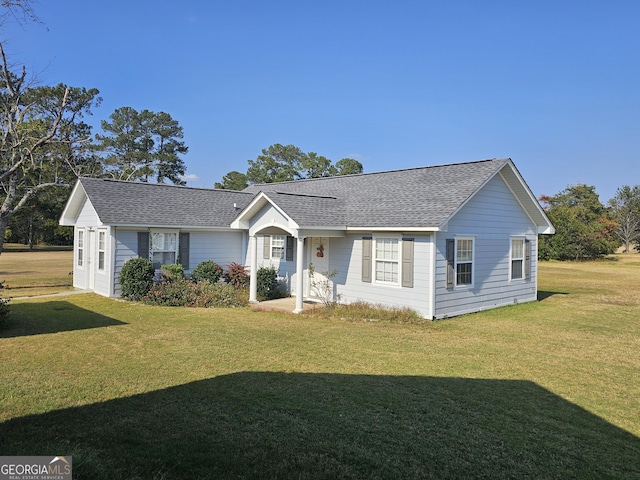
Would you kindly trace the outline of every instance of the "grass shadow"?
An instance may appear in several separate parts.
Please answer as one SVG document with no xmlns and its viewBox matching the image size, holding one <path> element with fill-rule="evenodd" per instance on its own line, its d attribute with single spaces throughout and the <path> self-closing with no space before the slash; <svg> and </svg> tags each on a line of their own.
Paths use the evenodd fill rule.
<svg viewBox="0 0 640 480">
<path fill-rule="evenodd" d="M 209 379 L 129 397 L 9 420 L 0 425 L 0 449 L 4 455 L 73 455 L 74 474 L 79 478 L 105 479 L 116 478 L 364 478 L 368 479 L 433 478 L 637 478 L 640 473 L 640 439 L 529 381 L 426 377 L 244 372 Z"/>
<path fill-rule="evenodd" d="M 47 302 L 31 302 L 11 303 L 9 316 L 5 324 L 0 329 L 0 338 L 8 338 L 61 332 L 121 325 L 126 323 L 89 310 L 84 309 L 65 301 L 49 301 Z"/>
<path fill-rule="evenodd" d="M 539 290 L 537 294 L 537 297 L 538 301 L 543 301 L 550 297 L 554 296 L 555 295 L 569 295 L 569 293 L 565 292 L 545 291 Z"/>
</svg>

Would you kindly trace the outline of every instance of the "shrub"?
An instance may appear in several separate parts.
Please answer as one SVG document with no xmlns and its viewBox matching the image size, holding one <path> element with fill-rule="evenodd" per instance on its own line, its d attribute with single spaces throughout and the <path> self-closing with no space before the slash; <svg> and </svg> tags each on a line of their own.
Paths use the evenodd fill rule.
<svg viewBox="0 0 640 480">
<path fill-rule="evenodd" d="M 231 285 L 235 288 L 245 288 L 249 286 L 250 281 L 250 277 L 246 271 L 246 266 L 233 262 L 229 266 L 227 270 L 224 275 L 225 281 Z"/>
<path fill-rule="evenodd" d="M 222 276 L 223 272 L 223 268 L 211 260 L 207 260 L 200 263 L 195 267 L 191 274 L 191 278 L 194 282 L 198 282 L 207 281 L 213 284 L 217 283 Z"/>
<path fill-rule="evenodd" d="M 161 266 L 161 273 L 163 278 L 170 281 L 185 279 L 184 268 L 181 264 L 168 264 Z"/>
<path fill-rule="evenodd" d="M 197 285 L 185 279 L 175 279 L 177 280 L 162 281 L 152 286 L 141 300 L 145 303 L 153 305 L 172 306 L 186 306 L 194 302 L 197 298 Z"/>
<path fill-rule="evenodd" d="M 239 307 L 248 305 L 248 293 L 246 289 L 236 289 L 230 285 L 224 285 L 219 283 L 213 284 L 208 281 L 194 283 L 184 279 L 170 281 L 165 281 L 154 285 L 144 297 L 143 302 L 151 305 L 170 306 L 203 307 Z"/>
<path fill-rule="evenodd" d="M 132 300 L 140 300 L 150 290 L 153 285 L 153 281 L 155 274 L 152 262 L 148 259 L 140 258 L 134 258 L 125 262 L 119 275 L 119 282 L 121 286 L 121 295 L 125 298 Z"/>
<path fill-rule="evenodd" d="M 2 326 L 5 322 L 7 317 L 8 317 L 10 309 L 9 305 L 10 299 L 8 298 L 4 298 L 0 297 L 0 326 Z M 4 288 L 4 281 L 0 283 L 0 290 Z"/>
<path fill-rule="evenodd" d="M 257 299 L 260 301 L 275 299 L 280 297 L 281 295 L 278 288 L 277 271 L 276 267 L 270 266 L 272 267 L 260 267 L 257 272 Z"/>
</svg>

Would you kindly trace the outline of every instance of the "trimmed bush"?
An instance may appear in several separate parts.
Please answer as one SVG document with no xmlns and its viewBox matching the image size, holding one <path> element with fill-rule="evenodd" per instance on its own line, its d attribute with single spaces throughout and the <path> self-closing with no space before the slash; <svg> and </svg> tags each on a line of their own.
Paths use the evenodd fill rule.
<svg viewBox="0 0 640 480">
<path fill-rule="evenodd" d="M 184 268 L 181 264 L 168 264 L 161 266 L 161 272 L 164 279 L 171 281 L 185 279 Z"/>
<path fill-rule="evenodd" d="M 200 263 L 192 270 L 191 277 L 192 281 L 197 282 L 207 281 L 213 284 L 217 283 L 223 274 L 223 268 L 211 260 L 207 260 Z"/>
<path fill-rule="evenodd" d="M 119 281 L 121 288 L 121 296 L 131 300 L 140 300 L 143 296 L 147 294 L 153 285 L 153 281 L 155 274 L 152 262 L 148 259 L 140 258 L 134 258 L 125 262 L 119 275 Z"/>
<path fill-rule="evenodd" d="M 245 288 L 249 286 L 250 281 L 250 277 L 247 273 L 247 269 L 245 265 L 240 264 L 233 262 L 230 265 L 224 275 L 225 281 L 231 285 L 235 288 Z"/>
<path fill-rule="evenodd" d="M 276 267 L 260 267 L 257 272 L 257 299 L 260 301 L 275 299 L 281 296 L 280 292 L 278 288 L 277 271 Z"/>
<path fill-rule="evenodd" d="M 202 307 L 239 307 L 248 305 L 248 293 L 246 289 L 236 289 L 230 285 L 224 285 L 219 283 L 213 284 L 208 281 L 194 283 L 184 279 L 167 281 L 154 285 L 144 297 L 143 302 L 150 305 L 171 306 Z"/>
</svg>

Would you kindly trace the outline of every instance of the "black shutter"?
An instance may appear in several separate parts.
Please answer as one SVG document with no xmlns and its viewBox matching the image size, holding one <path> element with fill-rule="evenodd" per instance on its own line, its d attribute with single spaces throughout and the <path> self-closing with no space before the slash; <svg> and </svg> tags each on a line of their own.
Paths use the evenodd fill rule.
<svg viewBox="0 0 640 480">
<path fill-rule="evenodd" d="M 293 252 L 294 238 L 291 236 L 287 236 L 286 239 L 286 255 L 285 257 L 286 261 L 292 261 L 293 259 Z"/>
<path fill-rule="evenodd" d="M 524 247 L 524 278 L 528 280 L 531 276 L 531 241 L 525 238 Z"/>
<path fill-rule="evenodd" d="M 372 237 L 362 237 L 362 282 L 371 283 L 372 281 Z"/>
<path fill-rule="evenodd" d="M 271 257 L 270 240 L 270 236 L 266 235 L 262 237 L 264 242 L 263 247 L 263 258 L 266 259 L 270 259 Z"/>
<path fill-rule="evenodd" d="M 138 256 L 141 258 L 149 259 L 149 241 L 150 239 L 149 232 L 137 232 L 138 242 Z"/>
<path fill-rule="evenodd" d="M 454 269 L 455 253 L 455 239 L 446 239 L 446 263 L 447 261 L 446 270 L 446 289 L 452 289 L 454 286 L 455 273 Z"/>
<path fill-rule="evenodd" d="M 190 234 L 185 232 L 185 233 L 181 232 L 179 236 L 179 263 L 183 266 L 184 270 L 189 270 L 190 241 Z"/>
<path fill-rule="evenodd" d="M 413 288 L 413 276 L 414 254 L 414 238 L 402 238 L 402 287 Z"/>
</svg>

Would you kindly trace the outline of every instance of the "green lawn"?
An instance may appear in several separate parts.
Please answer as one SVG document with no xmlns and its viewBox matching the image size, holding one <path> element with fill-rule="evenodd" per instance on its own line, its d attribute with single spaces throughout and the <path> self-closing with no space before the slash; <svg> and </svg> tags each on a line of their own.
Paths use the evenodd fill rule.
<svg viewBox="0 0 640 480">
<path fill-rule="evenodd" d="M 124 478 L 175 479 L 214 478 L 640 478 L 640 255 L 628 255 L 588 264 L 542 263 L 539 301 L 423 325 L 326 319 L 234 309 L 211 310 L 166 308 L 134 305 L 89 294 L 12 302 L 12 319 L 0 333 L 0 455 L 72 455 L 76 478 L 101 479 Z"/>
</svg>

